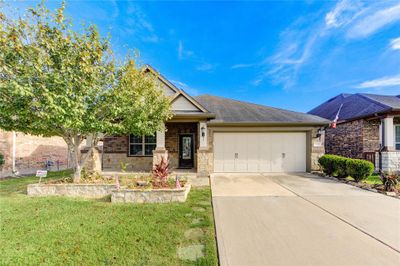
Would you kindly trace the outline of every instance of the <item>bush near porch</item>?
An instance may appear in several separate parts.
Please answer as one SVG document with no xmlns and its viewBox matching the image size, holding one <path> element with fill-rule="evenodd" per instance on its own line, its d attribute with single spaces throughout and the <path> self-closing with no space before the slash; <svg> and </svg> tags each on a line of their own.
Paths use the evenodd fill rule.
<svg viewBox="0 0 400 266">
<path fill-rule="evenodd" d="M 26 195 L 26 185 L 37 182 L 38 178 L 31 176 L 17 179 L 0 180 L 0 252 L 2 259 L 2 264 L 11 265 L 31 264 L 64 265 L 102 265 L 106 264 L 123 265 L 217 265 L 216 248 L 210 194 L 209 188 L 193 189 L 185 203 L 130 205 L 112 205 L 108 202 L 97 200 L 74 199 L 61 197 L 47 197 L 31 198 Z M 203 244 L 204 257 L 193 261 L 180 259 L 178 255 L 180 248 L 188 246 L 192 244 Z M 72 175 L 68 170 L 61 172 L 50 172 L 45 181 L 61 179 Z M 185 237 L 186 233 L 192 229 L 200 230 L 201 234 L 196 237 L 190 238 Z"/>
<path fill-rule="evenodd" d="M 372 174 L 374 170 L 374 165 L 370 162 L 365 160 L 355 159 L 348 158 L 335 155 L 327 154 L 319 157 L 319 163 L 322 167 L 324 173 L 328 175 L 335 176 L 339 178 L 345 178 L 350 176 L 357 182 L 364 180 Z"/>
</svg>

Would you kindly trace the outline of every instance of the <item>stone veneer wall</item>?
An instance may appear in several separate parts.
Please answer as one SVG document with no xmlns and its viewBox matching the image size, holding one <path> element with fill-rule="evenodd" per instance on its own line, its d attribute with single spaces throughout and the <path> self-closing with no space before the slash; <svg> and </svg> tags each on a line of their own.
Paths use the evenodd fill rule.
<svg viewBox="0 0 400 266">
<path fill-rule="evenodd" d="M 45 161 L 51 161 L 55 164 L 49 170 L 60 170 L 68 168 L 68 149 L 64 140 L 59 137 L 42 137 L 30 135 L 18 132 L 16 134 L 16 170 L 21 174 L 28 174 L 35 173 L 37 170 L 45 168 Z M 4 154 L 5 163 L 1 169 L 0 167 L 0 177 L 8 176 L 12 174 L 12 132 L 0 131 L 0 153 Z"/>
<path fill-rule="evenodd" d="M 318 171 L 320 170 L 320 166 L 318 162 L 318 160 L 321 156 L 325 154 L 325 131 L 322 131 L 321 135 L 319 138 L 315 138 L 316 134 L 318 133 L 319 127 L 317 127 L 312 130 L 311 135 L 311 149 L 310 153 L 311 159 L 310 170 L 313 171 Z"/>
<path fill-rule="evenodd" d="M 382 157 L 382 170 L 386 172 L 395 173 L 400 173 L 400 151 L 390 151 L 388 152 L 383 152 L 381 153 Z M 375 159 L 375 168 L 379 170 L 379 154 L 380 153 L 376 152 Z"/>
</svg>

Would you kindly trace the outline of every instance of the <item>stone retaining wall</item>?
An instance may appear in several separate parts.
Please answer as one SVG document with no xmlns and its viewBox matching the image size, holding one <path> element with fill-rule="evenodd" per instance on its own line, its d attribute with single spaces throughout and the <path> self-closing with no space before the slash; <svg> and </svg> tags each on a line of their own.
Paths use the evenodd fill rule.
<svg viewBox="0 0 400 266">
<path fill-rule="evenodd" d="M 100 198 L 108 196 L 115 189 L 115 185 L 111 184 L 30 184 L 27 188 L 27 194 L 30 196 L 68 196 L 72 197 L 95 198 Z"/>
<path fill-rule="evenodd" d="M 157 189 L 149 190 L 129 189 L 113 190 L 111 196 L 111 202 L 114 203 L 156 203 L 179 202 L 185 202 L 188 194 L 191 188 L 191 184 L 186 184 L 183 188 L 179 189 Z"/>
</svg>

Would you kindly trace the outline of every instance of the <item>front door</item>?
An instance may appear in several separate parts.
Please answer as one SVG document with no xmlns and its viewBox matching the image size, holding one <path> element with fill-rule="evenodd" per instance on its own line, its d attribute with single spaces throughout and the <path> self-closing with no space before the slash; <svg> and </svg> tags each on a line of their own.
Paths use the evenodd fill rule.
<svg viewBox="0 0 400 266">
<path fill-rule="evenodd" d="M 194 166 L 194 151 L 193 135 L 187 134 L 182 134 L 184 135 L 179 135 L 179 167 L 182 168 L 193 168 Z"/>
</svg>

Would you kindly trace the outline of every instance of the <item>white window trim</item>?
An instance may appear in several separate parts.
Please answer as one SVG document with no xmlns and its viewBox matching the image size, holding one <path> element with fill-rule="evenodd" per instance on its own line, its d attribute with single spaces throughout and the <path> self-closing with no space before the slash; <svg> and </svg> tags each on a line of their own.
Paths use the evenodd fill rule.
<svg viewBox="0 0 400 266">
<path fill-rule="evenodd" d="M 400 141 L 396 141 L 396 128 L 399 127 L 400 129 L 400 124 L 394 124 L 393 129 L 394 127 L 394 147 L 396 150 L 400 150 L 400 149 L 396 149 L 396 145 L 399 144 L 400 144 Z"/>
<path fill-rule="evenodd" d="M 157 143 L 155 142 L 145 142 L 145 135 L 142 135 L 142 139 L 141 143 L 137 143 L 135 142 L 131 143 L 131 136 L 135 136 L 132 134 L 128 136 L 128 156 L 131 157 L 150 157 L 154 155 L 152 154 L 145 154 L 145 146 L 148 145 L 155 145 L 155 147 Z M 138 155 L 136 154 L 131 154 L 131 145 L 138 145 L 141 144 L 142 146 L 142 153 Z"/>
</svg>

